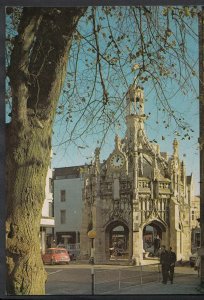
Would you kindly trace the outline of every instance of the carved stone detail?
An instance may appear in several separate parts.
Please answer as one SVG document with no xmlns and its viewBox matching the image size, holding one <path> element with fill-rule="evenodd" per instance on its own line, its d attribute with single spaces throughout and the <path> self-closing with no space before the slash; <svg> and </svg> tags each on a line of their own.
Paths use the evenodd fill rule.
<svg viewBox="0 0 204 300">
<path fill-rule="evenodd" d="M 144 98 L 143 91 L 138 89 L 133 85 L 127 93 L 127 102 L 129 113 L 126 117 L 127 131 L 125 137 L 121 140 L 117 134 L 115 138 L 115 146 L 112 152 L 104 162 L 100 164 L 99 157 L 100 150 L 96 147 L 95 154 L 95 160 L 93 165 L 90 169 L 85 182 L 83 196 L 85 199 L 84 204 L 90 211 L 94 202 L 96 214 L 94 217 L 95 227 L 99 228 L 97 234 L 98 238 L 102 241 L 103 234 L 107 234 L 106 225 L 112 223 L 128 224 L 129 233 L 133 233 L 134 237 L 137 236 L 137 242 L 132 247 L 136 247 L 138 243 L 142 244 L 142 240 L 138 240 L 138 236 L 142 237 L 141 230 L 147 225 L 154 222 L 161 225 L 165 239 L 166 247 L 170 242 L 180 257 L 185 254 L 179 252 L 181 249 L 179 242 L 181 239 L 183 243 L 182 249 L 185 249 L 185 241 L 188 245 L 190 238 L 190 225 L 188 221 L 190 217 L 190 206 L 185 204 L 192 200 L 187 198 L 187 191 L 192 186 L 187 181 L 186 173 L 184 163 L 180 161 L 178 147 L 178 142 L 174 139 L 173 146 L 173 152 L 171 156 L 161 152 L 159 146 L 155 143 L 149 141 L 146 135 L 144 127 L 145 118 L 143 105 L 140 110 L 138 104 L 144 104 Z M 125 164 L 116 170 L 110 166 L 110 158 L 115 153 L 119 153 L 124 156 Z M 178 231 L 185 235 L 178 239 Z M 102 244 L 110 239 L 106 236 Z M 96 248 L 96 252 L 101 250 Z M 134 248 L 136 254 L 138 250 Z M 189 255 L 186 251 L 186 257 Z M 139 231 L 141 235 L 137 235 Z"/>
</svg>

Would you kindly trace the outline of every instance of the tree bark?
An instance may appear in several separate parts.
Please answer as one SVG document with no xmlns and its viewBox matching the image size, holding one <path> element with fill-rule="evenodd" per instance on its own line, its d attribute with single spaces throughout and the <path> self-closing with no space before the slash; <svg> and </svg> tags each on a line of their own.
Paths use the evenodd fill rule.
<svg viewBox="0 0 204 300">
<path fill-rule="evenodd" d="M 12 91 L 12 107 L 11 120 L 6 129 L 6 186 L 7 208 L 6 233 L 7 277 L 7 293 L 15 295 L 40 295 L 45 293 L 46 273 L 41 259 L 39 234 L 41 213 L 45 195 L 45 182 L 50 160 L 52 128 L 57 104 L 66 73 L 67 62 L 72 40 L 72 35 L 75 30 L 78 21 L 86 9 L 79 7 L 73 8 L 24 8 L 13 50 L 10 65 L 8 72 Z"/>
</svg>

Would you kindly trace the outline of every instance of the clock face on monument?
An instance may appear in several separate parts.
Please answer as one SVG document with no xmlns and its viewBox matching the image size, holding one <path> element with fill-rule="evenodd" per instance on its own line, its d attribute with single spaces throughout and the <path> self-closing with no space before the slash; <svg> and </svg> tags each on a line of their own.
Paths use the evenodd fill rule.
<svg viewBox="0 0 204 300">
<path fill-rule="evenodd" d="M 117 170 L 121 169 L 124 165 L 125 163 L 125 159 L 123 155 L 118 153 L 116 153 L 112 155 L 110 159 L 110 163 L 111 167 L 112 167 L 116 170 Z"/>
</svg>

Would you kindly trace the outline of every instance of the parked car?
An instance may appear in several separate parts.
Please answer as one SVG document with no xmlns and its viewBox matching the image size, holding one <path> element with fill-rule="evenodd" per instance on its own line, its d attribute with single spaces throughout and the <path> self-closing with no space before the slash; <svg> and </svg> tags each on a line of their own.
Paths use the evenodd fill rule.
<svg viewBox="0 0 204 300">
<path fill-rule="evenodd" d="M 190 266 L 193 267 L 195 266 L 196 261 L 198 258 L 198 253 L 196 250 L 196 252 L 192 254 L 189 258 Z"/>
<path fill-rule="evenodd" d="M 45 253 L 46 254 L 42 255 L 42 259 L 44 264 L 53 264 L 64 263 L 69 264 L 70 260 L 70 257 L 66 249 L 62 248 L 48 248 Z"/>
<path fill-rule="evenodd" d="M 60 243 L 57 245 L 57 248 L 62 248 L 67 250 L 69 256 L 71 261 L 74 260 L 76 260 L 76 256 L 74 252 L 73 254 L 73 249 L 71 253 L 71 248 L 70 250 L 69 245 L 65 246 L 64 244 Z"/>
</svg>

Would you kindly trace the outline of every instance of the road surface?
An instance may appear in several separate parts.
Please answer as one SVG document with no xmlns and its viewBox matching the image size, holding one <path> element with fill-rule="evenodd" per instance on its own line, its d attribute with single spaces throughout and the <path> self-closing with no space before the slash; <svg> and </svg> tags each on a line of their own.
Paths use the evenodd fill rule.
<svg viewBox="0 0 204 300">
<path fill-rule="evenodd" d="M 163 289 L 161 282 L 161 273 L 159 272 L 158 265 L 149 265 L 141 267 L 109 265 L 93 266 L 86 264 L 76 264 L 72 263 L 69 265 L 64 265 L 46 266 L 46 270 L 48 274 L 48 279 L 46 285 L 46 295 L 91 295 L 93 290 L 93 278 L 92 274 L 94 269 L 94 294 L 98 295 L 107 294 L 128 294 L 131 290 L 134 294 L 134 290 L 138 293 L 146 293 L 148 288 L 149 293 L 151 289 L 151 286 L 160 290 L 160 285 Z M 196 271 L 188 266 L 189 267 L 175 267 L 175 286 L 180 284 L 182 287 L 184 281 L 188 286 L 192 282 L 198 283 L 199 281 Z M 189 294 L 189 290 L 185 289 L 186 290 L 180 292 L 183 294 Z M 173 292 L 174 286 L 168 288 Z"/>
</svg>

